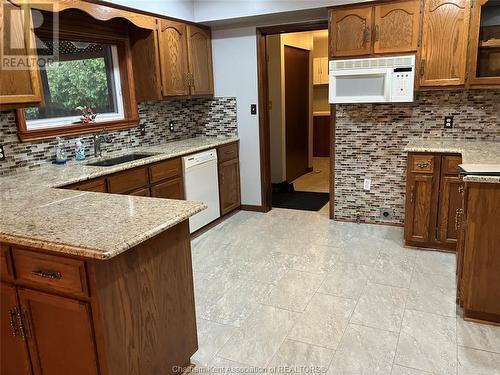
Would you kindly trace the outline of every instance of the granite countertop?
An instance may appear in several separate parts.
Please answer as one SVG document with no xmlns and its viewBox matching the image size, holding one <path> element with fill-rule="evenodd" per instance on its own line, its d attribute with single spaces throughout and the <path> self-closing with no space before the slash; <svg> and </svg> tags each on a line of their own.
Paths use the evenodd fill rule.
<svg viewBox="0 0 500 375">
<path fill-rule="evenodd" d="M 454 153 L 462 155 L 462 164 L 459 166 L 468 174 L 464 176 L 464 181 L 473 182 L 500 183 L 500 176 L 494 176 L 482 175 L 483 170 L 495 174 L 500 173 L 500 142 L 447 140 L 423 139 L 411 141 L 405 148 L 404 151 L 409 152 L 424 152 L 447 153 Z"/>
<path fill-rule="evenodd" d="M 82 162 L 69 162 L 63 166 L 48 164 L 33 171 L 0 177 L 0 241 L 25 246 L 96 259 L 109 259 L 174 226 L 206 208 L 203 203 L 186 201 L 78 191 L 56 188 L 63 186 L 118 172 L 127 169 L 193 153 L 235 141 L 239 138 L 231 137 L 218 138 L 200 137 L 153 146 L 137 147 L 108 155 L 104 158 L 133 153 L 153 153 L 153 156 L 111 167 L 96 167 L 87 165 L 92 159 Z"/>
</svg>

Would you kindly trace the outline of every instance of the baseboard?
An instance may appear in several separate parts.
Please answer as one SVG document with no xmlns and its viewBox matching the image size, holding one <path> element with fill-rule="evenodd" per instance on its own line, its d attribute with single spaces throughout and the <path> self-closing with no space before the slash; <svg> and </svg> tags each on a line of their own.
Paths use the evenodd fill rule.
<svg viewBox="0 0 500 375">
<path fill-rule="evenodd" d="M 241 210 L 246 211 L 259 212 L 264 213 L 268 212 L 265 207 L 256 205 L 241 205 L 240 208 Z"/>
<path fill-rule="evenodd" d="M 379 222 L 365 221 L 361 220 L 359 223 L 360 224 L 380 225 L 387 226 L 400 227 L 404 227 L 404 224 L 396 223 L 389 223 Z M 341 222 L 358 223 L 356 220 L 345 219 L 339 218 L 334 218 L 331 220 Z"/>
</svg>

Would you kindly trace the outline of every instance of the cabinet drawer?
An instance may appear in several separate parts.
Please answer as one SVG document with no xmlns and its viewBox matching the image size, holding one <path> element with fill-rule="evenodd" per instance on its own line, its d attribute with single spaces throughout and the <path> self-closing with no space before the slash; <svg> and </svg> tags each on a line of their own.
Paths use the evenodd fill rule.
<svg viewBox="0 0 500 375">
<path fill-rule="evenodd" d="M 100 179 L 95 179 L 68 186 L 67 188 L 70 189 L 85 191 L 98 192 L 103 192 L 105 193 L 107 191 L 106 186 L 106 180 L 103 178 L 98 178 Z"/>
<path fill-rule="evenodd" d="M 113 175 L 108 178 L 108 191 L 111 193 L 125 193 L 139 189 L 148 186 L 148 175 L 147 168 L 143 167 L 118 173 L 118 174 Z"/>
<path fill-rule="evenodd" d="M 443 175 L 444 174 L 458 175 L 460 171 L 459 166 L 462 162 L 462 160 L 461 156 L 449 155 L 447 156 L 443 156 L 442 159 L 442 165 L 441 169 Z"/>
<path fill-rule="evenodd" d="M 147 186 L 146 188 L 142 188 L 134 191 L 130 193 L 129 194 L 129 195 L 136 196 L 150 197 L 150 190 Z"/>
<path fill-rule="evenodd" d="M 434 171 L 435 155 L 410 155 L 410 161 L 409 165 L 411 169 L 411 172 L 418 173 L 431 173 Z"/>
<path fill-rule="evenodd" d="M 226 161 L 238 158 L 238 144 L 239 143 L 235 142 L 230 144 L 222 146 L 221 146 L 217 149 L 218 155 L 218 162 L 221 163 L 225 161 Z"/>
<path fill-rule="evenodd" d="M 151 196 L 153 197 L 171 199 L 176 199 L 180 200 L 184 199 L 184 194 L 183 181 L 181 177 L 180 177 L 160 183 L 151 187 Z"/>
<path fill-rule="evenodd" d="M 12 280 L 13 278 L 12 261 L 11 257 L 10 252 L 7 246 L 1 245 L 0 246 L 0 279 L 5 280 Z"/>
<path fill-rule="evenodd" d="M 87 295 L 87 285 L 86 280 L 85 265 L 83 261 L 79 260 L 50 255 L 14 248 L 12 252 L 17 281 L 50 289 L 56 291 L 81 296 Z"/>
<path fill-rule="evenodd" d="M 155 183 L 167 179 L 177 177 L 182 175 L 181 162 L 180 158 L 169 160 L 155 164 L 149 167 L 149 172 L 150 182 Z"/>
</svg>

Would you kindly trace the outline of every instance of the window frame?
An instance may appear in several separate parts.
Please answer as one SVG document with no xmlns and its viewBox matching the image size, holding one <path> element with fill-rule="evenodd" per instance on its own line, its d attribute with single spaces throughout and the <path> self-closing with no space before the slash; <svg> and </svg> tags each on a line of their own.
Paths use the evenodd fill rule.
<svg viewBox="0 0 500 375">
<path fill-rule="evenodd" d="M 78 27 L 82 22 L 81 18 L 68 14 L 66 18 L 64 12 L 60 12 L 61 19 L 60 28 L 59 39 L 87 42 L 102 43 L 116 45 L 118 60 L 118 66 L 120 74 L 120 81 L 123 103 L 124 118 L 119 120 L 108 120 L 85 124 L 74 124 L 60 125 L 48 128 L 32 129 L 27 128 L 24 108 L 17 109 L 16 113 L 18 129 L 18 136 L 21 142 L 30 142 L 54 138 L 58 136 L 62 137 L 96 133 L 104 130 L 108 131 L 133 128 L 138 126 L 139 122 L 138 106 L 136 101 L 132 62 L 132 55 L 128 31 L 113 29 L 112 24 L 109 31 L 95 20 L 93 23 L 88 23 L 83 20 L 86 24 L 84 28 Z M 51 38 L 51 30 L 48 26 L 46 32 L 43 27 L 36 33 L 42 37 Z"/>
</svg>

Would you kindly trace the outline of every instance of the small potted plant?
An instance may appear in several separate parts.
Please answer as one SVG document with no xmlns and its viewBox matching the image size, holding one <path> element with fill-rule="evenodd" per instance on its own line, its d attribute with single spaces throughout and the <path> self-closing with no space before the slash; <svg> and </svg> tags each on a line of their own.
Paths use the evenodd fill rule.
<svg viewBox="0 0 500 375">
<path fill-rule="evenodd" d="M 76 109 L 82 112 L 81 123 L 86 124 L 90 123 L 94 123 L 97 115 L 94 113 L 92 107 L 88 106 L 80 106 L 76 108 Z"/>
</svg>

